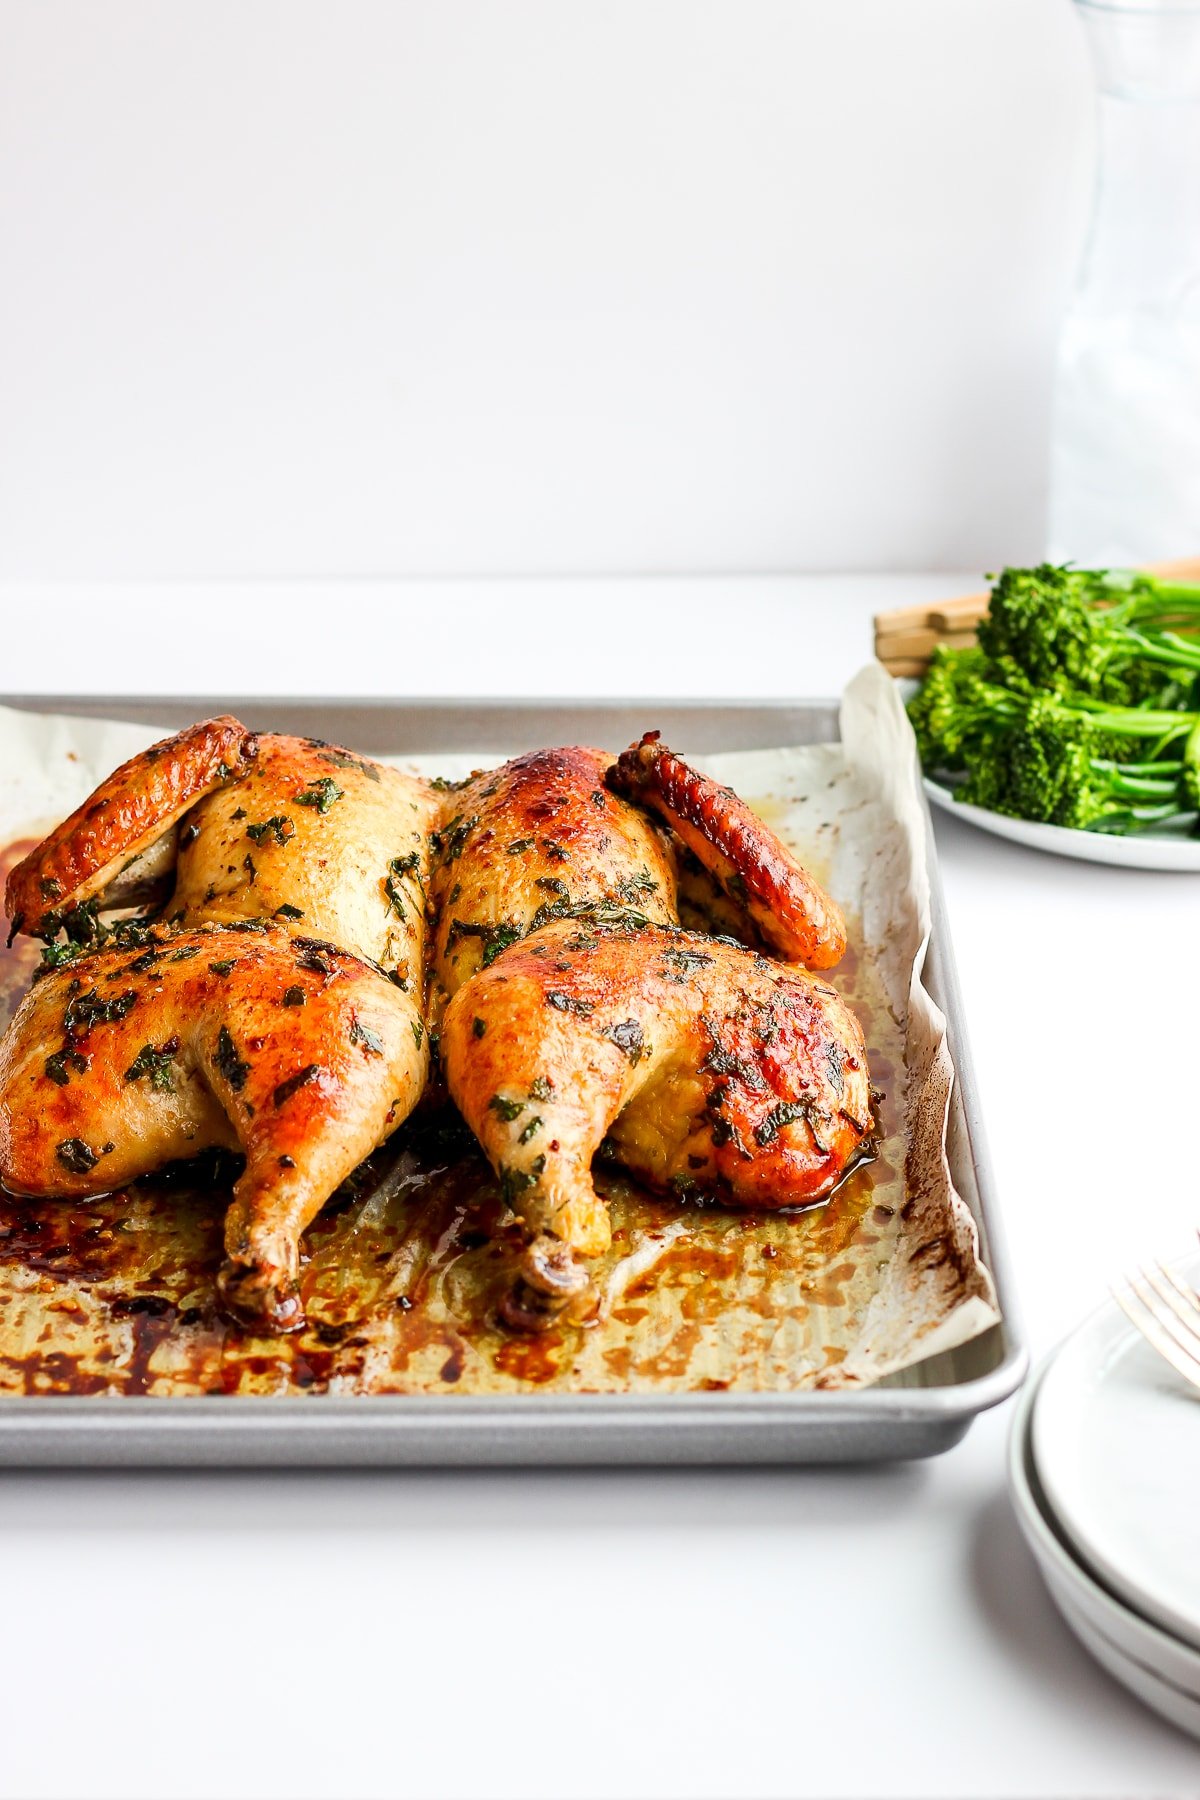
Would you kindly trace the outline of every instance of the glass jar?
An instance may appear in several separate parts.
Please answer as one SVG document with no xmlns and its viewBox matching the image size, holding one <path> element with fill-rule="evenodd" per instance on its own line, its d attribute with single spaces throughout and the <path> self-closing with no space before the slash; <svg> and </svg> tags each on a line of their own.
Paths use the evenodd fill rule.
<svg viewBox="0 0 1200 1800">
<path fill-rule="evenodd" d="M 1051 467 L 1049 550 L 1052 558 L 1086 564 L 1130 564 L 1200 553 L 1200 0 L 1074 0 L 1090 44 L 1098 90 L 1099 158 L 1091 224 L 1075 290 L 1062 326 L 1056 379 Z"/>
</svg>

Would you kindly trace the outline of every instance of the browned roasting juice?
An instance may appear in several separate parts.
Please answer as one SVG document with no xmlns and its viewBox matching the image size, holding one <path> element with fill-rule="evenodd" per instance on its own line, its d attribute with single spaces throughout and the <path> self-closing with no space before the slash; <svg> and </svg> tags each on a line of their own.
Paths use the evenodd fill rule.
<svg viewBox="0 0 1200 1800">
<path fill-rule="evenodd" d="M 309 1325 L 294 1337 L 254 1338 L 222 1319 L 214 1302 L 223 1221 L 237 1164 L 219 1156 L 181 1165 L 90 1202 L 28 1202 L 0 1193 L 0 1391 L 43 1394 L 392 1393 L 784 1388 L 822 1384 L 842 1354 L 824 1339 L 823 1321 L 846 1304 L 845 1285 L 864 1257 L 886 1263 L 905 1191 L 896 1071 L 901 1065 L 901 1037 L 872 972 L 852 946 L 837 971 L 837 983 L 864 1023 L 873 1079 L 883 1091 L 880 1157 L 852 1172 L 827 1203 L 802 1214 L 746 1214 L 650 1196 L 619 1174 L 598 1172 L 597 1185 L 611 1207 L 615 1242 L 597 1268 L 602 1317 L 587 1326 L 560 1325 L 534 1337 L 515 1337 L 497 1324 L 494 1311 L 520 1245 L 495 1235 L 505 1210 L 489 1169 L 462 1128 L 444 1113 L 420 1112 L 344 1185 L 306 1234 L 302 1289 Z M 38 945 L 21 938 L 0 956 L 0 1027 L 11 1017 L 38 963 Z M 23 840 L 0 855 L 0 876 L 32 846 Z"/>
</svg>

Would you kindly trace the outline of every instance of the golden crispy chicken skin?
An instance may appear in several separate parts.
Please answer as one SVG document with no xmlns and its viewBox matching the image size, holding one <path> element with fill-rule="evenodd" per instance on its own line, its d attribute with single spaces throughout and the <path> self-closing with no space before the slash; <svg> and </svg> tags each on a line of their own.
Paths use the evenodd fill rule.
<svg viewBox="0 0 1200 1800">
<path fill-rule="evenodd" d="M 0 1176 L 11 1192 L 41 1198 L 76 1198 L 116 1189 L 168 1162 L 216 1145 L 244 1151 L 246 1160 L 226 1223 L 226 1262 L 220 1278 L 226 1306 L 244 1321 L 265 1330 L 287 1330 L 304 1323 L 297 1286 L 300 1234 L 347 1175 L 406 1117 L 420 1095 L 428 1070 L 427 1040 L 416 1000 L 368 965 L 326 943 L 290 935 L 276 925 L 254 929 L 234 925 L 178 932 L 150 931 L 129 949 L 100 951 L 37 980 L 0 1043 Z"/>
<path fill-rule="evenodd" d="M 434 843 L 434 896 L 438 917 L 434 947 L 435 981 L 447 997 L 509 945 L 549 921 L 593 907 L 636 911 L 652 921 L 671 922 L 677 917 L 673 862 L 660 832 L 642 811 L 606 790 L 604 779 L 613 757 L 600 749 L 572 746 L 532 751 L 474 778 L 448 796 Z"/>
<path fill-rule="evenodd" d="M 608 785 L 617 793 L 648 806 L 669 825 L 730 898 L 743 908 L 763 941 L 776 954 L 819 970 L 834 967 L 847 948 L 845 922 L 837 906 L 757 815 L 733 791 L 698 773 L 660 742 L 658 732 L 650 732 L 621 755 L 607 774 Z"/>
<path fill-rule="evenodd" d="M 251 764 L 258 740 L 235 718 L 224 716 L 201 722 L 140 752 L 112 773 L 89 798 L 9 873 L 4 904 L 13 928 L 38 936 L 58 930 L 56 914 L 78 906 L 109 887 L 128 863 L 137 859 L 197 801 Z"/>
<path fill-rule="evenodd" d="M 10 915 L 26 931 L 53 936 L 61 915 L 93 899 L 110 906 L 138 896 L 144 872 L 160 881 L 164 916 L 185 926 L 263 916 L 301 935 L 319 936 L 396 972 L 418 992 L 423 977 L 425 906 L 429 869 L 429 839 L 441 799 L 423 782 L 318 740 L 270 733 L 254 738 L 235 719 L 223 718 L 203 722 L 129 760 L 12 872 L 6 896 Z"/>
<path fill-rule="evenodd" d="M 670 928 L 559 921 L 507 951 L 460 989 L 445 1011 L 441 1053 L 451 1093 L 496 1171 L 506 1197 L 534 1240 L 523 1264 L 527 1288 L 558 1300 L 577 1286 L 562 1247 L 590 1257 L 609 1242 L 608 1215 L 592 1184 L 591 1163 L 601 1144 L 649 1187 L 761 1209 L 806 1205 L 825 1198 L 870 1141 L 872 1116 L 866 1052 L 859 1022 L 831 986 L 804 971 L 776 964 L 735 944 Z M 538 1302 L 526 1295 L 516 1309 L 537 1317 Z"/>
</svg>

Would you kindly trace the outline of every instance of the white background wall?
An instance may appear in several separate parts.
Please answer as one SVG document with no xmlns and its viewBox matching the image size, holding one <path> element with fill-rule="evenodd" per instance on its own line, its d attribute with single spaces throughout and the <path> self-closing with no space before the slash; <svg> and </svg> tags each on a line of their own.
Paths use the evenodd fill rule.
<svg viewBox="0 0 1200 1800">
<path fill-rule="evenodd" d="M 1091 96 L 1084 47 L 1067 0 L 273 0 L 0 0 L 0 577 L 978 567 L 1041 549 L 1050 358 L 1087 204 Z"/>
</svg>

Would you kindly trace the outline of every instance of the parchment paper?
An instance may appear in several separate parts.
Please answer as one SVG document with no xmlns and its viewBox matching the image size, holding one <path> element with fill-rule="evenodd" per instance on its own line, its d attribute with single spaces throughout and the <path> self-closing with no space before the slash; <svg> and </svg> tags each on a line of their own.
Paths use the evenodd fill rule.
<svg viewBox="0 0 1200 1800">
<path fill-rule="evenodd" d="M 598 1272 L 604 1299 L 597 1322 L 531 1342 L 510 1339 L 485 1320 L 493 1268 L 470 1225 L 481 1195 L 495 1207 L 494 1192 L 476 1167 L 423 1184 L 404 1154 L 319 1221 L 309 1234 L 306 1303 L 313 1330 L 283 1342 L 245 1339 L 217 1317 L 210 1301 L 225 1194 L 181 1198 L 152 1184 L 83 1208 L 38 1207 L 27 1236 L 21 1203 L 6 1202 L 0 1233 L 0 1390 L 138 1393 L 339 1391 L 344 1392 L 660 1391 L 665 1388 L 766 1390 L 863 1385 L 975 1337 L 1000 1317 L 969 1212 L 953 1188 L 943 1146 L 952 1076 L 942 1017 L 920 982 L 930 925 L 929 883 L 910 732 L 893 682 L 874 664 L 856 676 L 842 699 L 842 743 L 694 759 L 745 797 L 827 885 L 849 915 L 852 949 L 833 978 L 864 1020 L 874 1081 L 884 1090 L 880 1159 L 852 1176 L 826 1206 L 808 1213 L 752 1216 L 652 1199 L 615 1173 L 599 1176 L 617 1226 L 614 1248 Z M 42 834 L 118 763 L 162 734 L 141 726 L 0 710 L 0 844 Z M 420 772 L 456 778 L 501 758 L 479 755 L 392 759 Z"/>
</svg>

